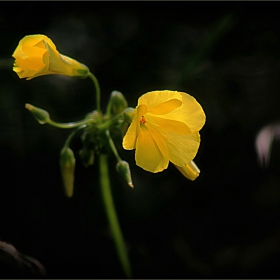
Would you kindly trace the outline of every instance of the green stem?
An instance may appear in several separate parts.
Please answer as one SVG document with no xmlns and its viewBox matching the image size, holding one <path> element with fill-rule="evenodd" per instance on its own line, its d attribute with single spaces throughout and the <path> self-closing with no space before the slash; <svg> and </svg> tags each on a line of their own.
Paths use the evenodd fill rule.
<svg viewBox="0 0 280 280">
<path fill-rule="evenodd" d="M 108 168 L 107 155 L 101 153 L 99 157 L 100 179 L 101 188 L 107 216 L 109 223 L 110 228 L 115 244 L 118 256 L 125 274 L 127 278 L 131 278 L 132 273 L 126 247 L 116 213 L 110 187 L 109 172 Z"/>
<path fill-rule="evenodd" d="M 123 113 L 120 114 L 114 117 L 108 121 L 104 123 L 97 126 L 98 129 L 100 130 L 104 130 L 108 128 L 114 123 L 118 122 L 118 121 L 122 119 L 119 117 L 123 116 Z M 123 117 L 122 118 L 123 120 Z"/>
<path fill-rule="evenodd" d="M 81 126 L 71 133 L 66 140 L 65 145 L 64 143 L 64 147 L 67 147 L 68 148 L 72 139 L 77 132 L 82 129 L 86 127 L 86 125 L 81 125 Z"/>
<path fill-rule="evenodd" d="M 112 101 L 110 98 L 106 111 L 106 117 L 109 118 L 110 118 L 112 105 Z"/>
<path fill-rule="evenodd" d="M 92 122 L 92 120 L 90 119 L 88 120 L 84 120 L 75 122 L 67 123 L 63 123 L 55 122 L 51 120 L 48 120 L 47 123 L 55 127 L 66 129 L 69 129 L 81 126 L 82 125 L 84 125 Z"/>
<path fill-rule="evenodd" d="M 96 104 L 97 110 L 100 116 L 101 116 L 100 98 L 100 88 L 99 83 L 96 77 L 91 73 L 89 73 L 89 76 L 93 82 L 95 86 L 96 92 Z"/>
<path fill-rule="evenodd" d="M 113 141 L 110 135 L 110 133 L 108 129 L 105 132 L 106 135 L 110 146 L 117 160 L 117 162 L 121 162 L 122 161 L 118 154 L 117 150 Z"/>
</svg>

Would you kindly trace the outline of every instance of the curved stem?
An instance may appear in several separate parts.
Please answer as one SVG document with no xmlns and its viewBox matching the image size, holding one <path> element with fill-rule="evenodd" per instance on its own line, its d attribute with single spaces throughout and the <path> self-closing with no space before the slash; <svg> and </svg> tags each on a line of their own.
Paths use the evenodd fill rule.
<svg viewBox="0 0 280 280">
<path fill-rule="evenodd" d="M 104 130 L 108 128 L 114 123 L 115 123 L 120 120 L 120 116 L 121 116 L 124 114 L 122 113 L 114 117 L 106 122 L 99 125 L 96 127 L 100 130 Z"/>
<path fill-rule="evenodd" d="M 99 83 L 96 77 L 91 73 L 89 73 L 89 76 L 93 82 L 95 86 L 96 92 L 96 105 L 98 113 L 101 115 L 100 99 L 100 88 Z"/>
<path fill-rule="evenodd" d="M 81 126 L 81 125 L 85 125 L 91 122 L 92 122 L 91 118 L 90 120 L 84 120 L 75 122 L 67 123 L 63 123 L 55 122 L 51 120 L 47 120 L 49 121 L 47 123 L 55 127 L 66 129 L 69 129 Z"/>
<path fill-rule="evenodd" d="M 115 209 L 111 191 L 110 185 L 108 165 L 107 159 L 107 155 L 101 153 L 99 157 L 100 179 L 101 189 L 104 203 L 109 224 L 110 228 L 115 244 L 118 256 L 125 274 L 127 278 L 132 278 L 132 273 L 125 243 L 122 234 L 117 215 Z"/>
<path fill-rule="evenodd" d="M 65 145 L 64 143 L 64 147 L 69 147 L 71 141 L 75 134 L 80 130 L 86 127 L 85 123 L 84 125 L 82 125 L 70 134 L 66 140 Z"/>
</svg>

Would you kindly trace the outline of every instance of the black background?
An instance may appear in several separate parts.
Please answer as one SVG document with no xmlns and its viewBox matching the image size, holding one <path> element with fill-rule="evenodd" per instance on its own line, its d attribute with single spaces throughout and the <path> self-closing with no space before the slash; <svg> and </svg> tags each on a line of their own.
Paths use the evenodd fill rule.
<svg viewBox="0 0 280 280">
<path fill-rule="evenodd" d="M 60 52 L 86 64 L 97 77 L 101 87 L 102 108 L 105 109 L 110 93 L 116 89 L 124 94 L 130 106 L 136 106 L 138 97 L 151 90 L 171 89 L 186 92 L 194 96 L 204 108 L 207 119 L 201 134 L 201 145 L 195 160 L 201 170 L 199 178 L 193 182 L 187 180 L 172 166 L 162 173 L 154 174 L 146 172 L 135 165 L 133 152 L 120 149 L 121 157 L 130 163 L 135 189 L 130 189 L 115 170 L 115 158 L 110 159 L 111 180 L 114 199 L 123 233 L 128 247 L 134 278 L 279 278 L 280 242 L 280 145 L 274 140 L 270 163 L 266 170 L 259 165 L 255 145 L 255 137 L 263 126 L 279 121 L 280 32 L 279 7 L 278 2 L 159 2 L 106 2 L 0 2 L 0 57 L 1 61 L 0 90 L 1 219 L 0 228 L 1 240 L 12 244 L 20 251 L 39 260 L 46 268 L 48 278 L 124 278 L 109 232 L 100 192 L 97 164 L 85 169 L 78 158 L 81 142 L 77 137 L 71 146 L 77 158 L 74 196 L 71 200 L 64 197 L 59 170 L 59 153 L 69 132 L 45 125 L 39 125 L 34 118 L 24 107 L 26 102 L 47 109 L 54 121 L 65 122 L 80 120 L 95 107 L 94 89 L 90 80 L 53 76 L 38 77 L 30 81 L 20 80 L 12 70 L 12 54 L 21 38 L 31 34 L 45 34 L 51 38 Z"/>
</svg>

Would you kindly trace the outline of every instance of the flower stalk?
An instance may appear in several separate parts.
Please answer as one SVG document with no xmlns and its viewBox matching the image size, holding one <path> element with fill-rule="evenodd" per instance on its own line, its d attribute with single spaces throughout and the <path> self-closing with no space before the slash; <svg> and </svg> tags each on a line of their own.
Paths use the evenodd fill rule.
<svg viewBox="0 0 280 280">
<path fill-rule="evenodd" d="M 105 132 L 106 135 L 108 140 L 109 145 L 117 161 L 116 170 L 123 176 L 127 183 L 131 188 L 134 188 L 132 181 L 131 174 L 130 170 L 129 165 L 126 161 L 123 161 L 120 157 L 118 153 L 114 143 L 110 135 L 110 133 L 108 129 Z"/>
<path fill-rule="evenodd" d="M 47 111 L 27 103 L 25 106 L 25 108 L 29 110 L 34 116 L 40 124 L 46 124 L 46 123 L 55 127 L 65 129 L 69 129 L 82 126 L 88 124 L 92 122 L 92 119 L 87 119 L 75 122 L 63 123 L 56 122 L 50 119 L 49 113 Z"/>
<path fill-rule="evenodd" d="M 107 155 L 100 153 L 99 160 L 100 182 L 102 195 L 105 208 L 108 220 L 111 233 L 114 241 L 118 256 L 124 272 L 127 278 L 132 278 L 132 272 L 129 260 L 126 246 L 119 223 L 115 208 L 111 191 L 109 176 L 109 171 L 108 166 Z"/>
<path fill-rule="evenodd" d="M 93 82 L 96 90 L 96 107 L 98 112 L 100 116 L 102 115 L 100 103 L 100 88 L 99 83 L 96 77 L 90 72 L 88 76 Z"/>
<path fill-rule="evenodd" d="M 60 153 L 60 167 L 62 178 L 65 193 L 68 198 L 70 198 L 73 196 L 74 186 L 74 177 L 76 160 L 73 152 L 69 146 L 72 139 L 78 131 L 85 128 L 86 126 L 87 125 L 83 125 L 79 127 L 69 135 Z"/>
</svg>

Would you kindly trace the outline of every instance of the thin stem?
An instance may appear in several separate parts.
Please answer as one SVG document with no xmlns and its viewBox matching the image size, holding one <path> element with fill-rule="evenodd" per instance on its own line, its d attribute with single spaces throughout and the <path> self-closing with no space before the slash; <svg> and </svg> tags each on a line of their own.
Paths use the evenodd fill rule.
<svg viewBox="0 0 280 280">
<path fill-rule="evenodd" d="M 100 97 L 100 88 L 99 83 L 96 77 L 91 73 L 89 73 L 89 76 L 93 82 L 95 86 L 96 92 L 96 104 L 97 110 L 101 117 Z"/>
<path fill-rule="evenodd" d="M 121 162 L 122 161 L 118 154 L 117 150 L 113 141 L 110 135 L 110 133 L 108 129 L 105 132 L 106 135 L 110 146 L 118 162 Z"/>
<path fill-rule="evenodd" d="M 67 123 L 63 123 L 55 122 L 51 120 L 47 120 L 49 121 L 47 123 L 55 127 L 66 129 L 69 129 L 81 126 L 82 125 L 87 124 L 93 121 L 90 119 L 88 120 L 84 120 L 75 122 Z"/>
<path fill-rule="evenodd" d="M 69 147 L 71 141 L 75 134 L 80 130 L 86 127 L 86 125 L 81 125 L 81 126 L 71 133 L 68 137 L 64 145 L 64 147 Z"/>
<path fill-rule="evenodd" d="M 125 243 L 122 234 L 115 209 L 111 191 L 110 185 L 108 165 L 107 159 L 107 155 L 101 154 L 99 157 L 100 181 L 103 199 L 110 228 L 115 244 L 118 256 L 125 274 L 127 278 L 132 278 L 132 273 L 130 264 Z"/>
<path fill-rule="evenodd" d="M 98 129 L 100 130 L 104 130 L 108 128 L 114 123 L 115 123 L 120 120 L 120 117 L 124 114 L 122 113 L 114 117 L 108 121 L 104 123 L 97 126 Z"/>
<path fill-rule="evenodd" d="M 112 105 L 112 101 L 110 98 L 110 100 L 107 107 L 106 112 L 106 117 L 109 118 L 110 118 Z"/>
</svg>

